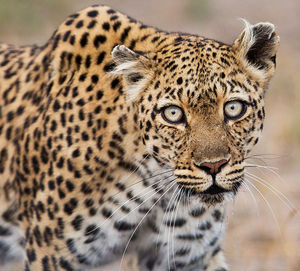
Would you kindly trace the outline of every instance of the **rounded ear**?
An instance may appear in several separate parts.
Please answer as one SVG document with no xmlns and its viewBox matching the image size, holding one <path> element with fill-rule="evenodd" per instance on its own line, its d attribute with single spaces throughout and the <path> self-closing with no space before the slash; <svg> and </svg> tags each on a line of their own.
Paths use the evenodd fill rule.
<svg viewBox="0 0 300 271">
<path fill-rule="evenodd" d="M 259 23 L 251 26 L 251 24 L 245 20 L 243 20 L 245 24 L 245 28 L 238 38 L 234 41 L 233 47 L 236 52 L 239 59 L 246 62 L 246 66 L 251 68 L 257 70 L 257 73 L 263 75 L 265 79 L 269 78 L 273 75 L 276 64 L 276 55 L 279 44 L 280 38 L 275 32 L 275 28 L 273 24 L 266 22 Z"/>
<path fill-rule="evenodd" d="M 112 57 L 116 65 L 114 69 L 110 74 L 118 75 L 122 75 L 124 85 L 128 100 L 134 101 L 139 93 L 147 84 L 151 79 L 154 73 L 153 68 L 152 61 L 148 58 L 141 52 L 136 52 L 131 50 L 123 45 L 116 45 L 112 51 Z"/>
</svg>

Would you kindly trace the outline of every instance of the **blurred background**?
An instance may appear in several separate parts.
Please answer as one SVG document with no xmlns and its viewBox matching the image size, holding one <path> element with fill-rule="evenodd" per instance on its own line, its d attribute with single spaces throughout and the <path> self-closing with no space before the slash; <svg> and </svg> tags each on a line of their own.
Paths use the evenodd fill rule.
<svg viewBox="0 0 300 271">
<path fill-rule="evenodd" d="M 0 0 L 0 42 L 23 45 L 35 43 L 40 44 L 45 43 L 57 26 L 69 15 L 73 12 L 93 4 L 106 4 L 148 24 L 170 31 L 179 31 L 193 33 L 230 43 L 236 38 L 243 28 L 243 23 L 237 18 L 244 18 L 253 23 L 268 21 L 274 23 L 281 38 L 280 50 L 277 56 L 277 69 L 276 74 L 270 85 L 266 100 L 266 109 L 267 115 L 262 139 L 252 154 L 258 154 L 248 161 L 252 164 L 261 165 L 259 169 L 250 169 L 249 173 L 258 176 L 248 175 L 250 193 L 248 189 L 242 189 L 237 198 L 229 207 L 225 250 L 231 270 L 256 271 L 300 271 L 300 216 L 296 212 L 300 206 L 300 16 L 300 0 L 184 0 L 112 0 L 108 1 L 74 0 Z M 113 271 L 113 267 L 104 270 Z"/>
</svg>

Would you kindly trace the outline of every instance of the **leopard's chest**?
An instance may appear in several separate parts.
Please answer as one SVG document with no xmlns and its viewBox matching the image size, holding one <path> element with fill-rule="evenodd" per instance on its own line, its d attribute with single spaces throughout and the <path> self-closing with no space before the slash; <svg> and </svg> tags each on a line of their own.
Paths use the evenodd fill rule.
<svg viewBox="0 0 300 271">
<path fill-rule="evenodd" d="M 83 266 L 90 265 L 103 265 L 116 260 L 131 251 L 137 252 L 140 256 L 145 258 L 145 264 L 154 257 L 158 261 L 173 261 L 176 257 L 180 257 L 182 261 L 189 262 L 201 258 L 205 261 L 219 245 L 219 240 L 224 228 L 223 217 L 223 211 L 206 207 L 197 199 L 187 199 L 175 181 L 172 170 L 161 168 L 152 161 L 143 167 L 139 168 L 139 172 L 124 174 L 118 181 L 118 186 L 124 184 L 123 191 L 112 191 L 107 197 L 99 208 L 97 217 L 86 219 L 84 228 L 77 236 L 70 232 L 69 250 Z"/>
</svg>

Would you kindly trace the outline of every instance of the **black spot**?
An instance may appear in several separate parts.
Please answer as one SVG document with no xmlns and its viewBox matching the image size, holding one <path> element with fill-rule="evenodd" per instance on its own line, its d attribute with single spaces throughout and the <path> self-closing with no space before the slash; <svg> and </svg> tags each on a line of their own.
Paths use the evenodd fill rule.
<svg viewBox="0 0 300 271">
<path fill-rule="evenodd" d="M 87 14 L 88 16 L 93 18 L 97 16 L 98 15 L 98 11 L 96 10 L 91 10 L 93 11 L 89 11 Z"/>
<path fill-rule="evenodd" d="M 23 106 L 19 106 L 16 112 L 18 114 L 16 115 L 21 115 L 24 111 L 25 107 Z"/>
<path fill-rule="evenodd" d="M 11 122 L 9 121 L 13 120 L 14 116 L 14 112 L 11 111 L 7 113 L 7 122 Z"/>
<path fill-rule="evenodd" d="M 222 214 L 219 210 L 215 210 L 212 215 L 216 222 L 220 221 L 221 217 L 222 219 Z"/>
<path fill-rule="evenodd" d="M 170 227 L 182 227 L 186 222 L 186 220 L 182 218 L 177 218 L 173 220 L 168 220 L 164 222 L 164 224 Z"/>
<path fill-rule="evenodd" d="M 83 34 L 80 40 L 80 43 L 81 47 L 85 47 L 87 45 L 88 41 L 89 32 L 88 34 L 87 32 Z"/>
<path fill-rule="evenodd" d="M 116 21 L 113 26 L 113 28 L 115 32 L 120 28 L 121 24 L 121 22 L 120 21 Z"/>
<path fill-rule="evenodd" d="M 70 29 L 68 32 L 67 30 L 63 37 L 63 41 L 66 42 L 68 39 L 71 33 Z"/>
<path fill-rule="evenodd" d="M 108 22 L 104 22 L 102 26 L 103 29 L 107 31 L 111 30 L 110 29 L 110 24 Z"/>
<path fill-rule="evenodd" d="M 49 262 L 49 258 L 50 257 L 46 256 L 42 258 L 42 261 L 43 271 L 51 271 Z"/>
<path fill-rule="evenodd" d="M 115 78 L 111 83 L 111 88 L 113 89 L 117 88 L 116 87 L 119 83 L 120 82 L 118 78 Z"/>
<path fill-rule="evenodd" d="M 90 207 L 94 205 L 94 200 L 90 198 L 89 198 L 85 200 L 85 206 L 89 208 Z"/>
<path fill-rule="evenodd" d="M 83 25 L 83 20 L 81 20 L 76 24 L 76 28 L 81 28 Z"/>
<path fill-rule="evenodd" d="M 39 162 L 37 157 L 35 156 L 33 156 L 32 159 L 32 166 L 33 168 L 35 173 L 38 174 L 40 169 L 39 166 Z"/>
<path fill-rule="evenodd" d="M 104 69 L 105 72 L 110 72 L 115 68 L 115 64 L 113 62 L 109 62 L 111 63 L 106 64 L 103 69 Z"/>
<path fill-rule="evenodd" d="M 74 185 L 71 181 L 67 180 L 66 183 L 66 187 L 70 193 L 71 192 L 74 191 L 75 186 Z"/>
<path fill-rule="evenodd" d="M 66 214 L 71 215 L 76 207 L 77 207 L 78 202 L 77 199 L 73 198 L 71 198 L 68 203 L 64 204 L 64 211 Z"/>
<path fill-rule="evenodd" d="M 92 224 L 88 226 L 87 227 L 85 231 L 85 236 L 94 235 L 98 234 L 100 230 L 98 226 L 96 224 Z"/>
<path fill-rule="evenodd" d="M 73 35 L 70 37 L 70 41 L 69 41 L 71 45 L 74 45 L 75 43 L 75 35 Z"/>
<path fill-rule="evenodd" d="M 34 249 L 27 249 L 26 252 L 28 260 L 30 263 L 34 262 L 36 259 L 36 254 Z"/>
<path fill-rule="evenodd" d="M 107 52 L 101 52 L 98 56 L 97 61 L 97 65 L 100 65 L 103 61 L 105 57 L 106 53 Z"/>
<path fill-rule="evenodd" d="M 178 256 L 184 256 L 188 254 L 189 254 L 191 249 L 189 248 L 183 247 L 185 248 L 181 248 L 175 252 L 175 255 Z"/>
<path fill-rule="evenodd" d="M 116 13 L 116 11 L 112 9 L 108 9 L 110 10 L 107 10 L 107 14 L 112 14 Z"/>
<path fill-rule="evenodd" d="M 129 33 L 131 29 L 130 25 L 129 27 L 125 28 L 122 34 L 121 35 L 121 36 L 120 40 L 123 44 L 124 42 L 128 36 Z"/>
<path fill-rule="evenodd" d="M 74 271 L 73 267 L 72 266 L 69 261 L 68 261 L 61 257 L 59 263 L 61 268 L 62 268 L 67 271 Z"/>
<path fill-rule="evenodd" d="M 94 45 L 97 49 L 101 43 L 102 44 L 106 42 L 106 36 L 102 35 L 97 35 L 94 39 Z"/>
<path fill-rule="evenodd" d="M 80 155 L 80 151 L 78 147 L 77 149 L 73 151 L 72 156 L 74 158 L 81 156 Z"/>
<path fill-rule="evenodd" d="M 112 211 L 104 207 L 102 210 L 102 215 L 107 218 L 108 218 L 112 215 Z"/>
<path fill-rule="evenodd" d="M 85 63 L 85 67 L 88 68 L 90 67 L 91 63 L 91 57 L 89 54 L 86 58 Z"/>
<path fill-rule="evenodd" d="M 94 74 L 95 75 L 92 75 L 91 79 L 94 84 L 96 84 L 97 83 L 99 79 L 98 75 Z"/>
<path fill-rule="evenodd" d="M 136 226 L 136 224 L 131 224 L 125 221 L 116 221 L 114 224 L 114 228 L 115 228 L 119 231 L 124 231 L 133 230 Z"/>
<path fill-rule="evenodd" d="M 190 213 L 190 215 L 194 217 L 198 217 L 204 214 L 206 210 L 204 207 L 200 207 L 196 209 L 193 209 Z"/>
<path fill-rule="evenodd" d="M 76 249 L 74 244 L 74 240 L 70 238 L 66 240 L 66 243 L 69 250 L 72 254 L 75 254 L 77 250 Z"/>
<path fill-rule="evenodd" d="M 82 227 L 83 217 L 81 215 L 77 215 L 72 221 L 71 223 L 73 227 L 76 231 L 79 231 Z"/>
<path fill-rule="evenodd" d="M 11 235 L 11 231 L 9 230 L 10 229 L 0 225 L 0 236 L 7 236 Z"/>
<path fill-rule="evenodd" d="M 89 140 L 89 136 L 88 135 L 84 130 L 81 135 L 82 139 L 82 140 L 87 141 Z"/>
<path fill-rule="evenodd" d="M 217 253 L 221 251 L 221 250 L 220 246 L 219 246 L 215 248 L 212 254 L 212 257 L 216 255 Z"/>
<path fill-rule="evenodd" d="M 82 57 L 80 55 L 76 55 L 75 60 L 75 61 L 77 65 L 77 69 L 79 69 L 81 65 L 82 61 Z"/>
<path fill-rule="evenodd" d="M 207 230 L 211 229 L 212 225 L 208 220 L 207 222 L 203 223 L 198 227 L 199 229 L 204 231 Z"/>
<path fill-rule="evenodd" d="M 97 21 L 96 20 L 92 20 L 88 25 L 87 28 L 90 29 L 91 29 L 96 25 Z"/>
<path fill-rule="evenodd" d="M 182 84 L 183 80 L 182 77 L 179 77 L 177 80 L 177 84 L 180 84 L 178 85 Z"/>
<path fill-rule="evenodd" d="M 210 246 L 214 246 L 218 240 L 218 237 L 214 237 L 216 238 L 213 238 L 211 242 L 209 244 Z"/>
<path fill-rule="evenodd" d="M 85 194 L 85 195 L 93 193 L 92 192 L 92 190 L 86 182 L 83 182 L 81 186 L 81 192 Z"/>
<path fill-rule="evenodd" d="M 91 209 L 90 207 L 89 214 L 91 216 L 92 216 L 96 215 L 97 211 L 96 208 L 92 207 Z"/>
<path fill-rule="evenodd" d="M 41 159 L 44 164 L 48 163 L 49 157 L 48 153 L 45 147 L 43 146 L 42 145 L 41 155 Z"/>
<path fill-rule="evenodd" d="M 68 20 L 68 22 L 67 20 L 65 24 L 69 26 L 70 25 L 75 21 L 73 20 Z"/>
<path fill-rule="evenodd" d="M 196 233 L 198 234 L 188 234 L 178 235 L 177 238 L 181 240 L 192 241 L 199 240 L 203 238 L 203 234 L 202 234 Z"/>
</svg>

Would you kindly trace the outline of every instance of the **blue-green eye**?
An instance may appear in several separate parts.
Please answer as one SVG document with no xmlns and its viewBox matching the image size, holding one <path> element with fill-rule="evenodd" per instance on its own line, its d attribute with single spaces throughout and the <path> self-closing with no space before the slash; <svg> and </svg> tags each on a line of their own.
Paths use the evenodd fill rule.
<svg viewBox="0 0 300 271">
<path fill-rule="evenodd" d="M 230 101 L 225 104 L 224 107 L 224 115 L 226 119 L 232 120 L 236 120 L 241 118 L 246 112 L 247 106 L 245 102 L 237 100 L 233 100 L 235 101 Z"/>
<path fill-rule="evenodd" d="M 183 110 L 179 107 L 174 105 L 172 105 L 165 107 L 162 111 L 162 116 L 164 120 L 172 124 L 178 124 L 184 122 L 185 117 L 184 116 Z"/>
</svg>

